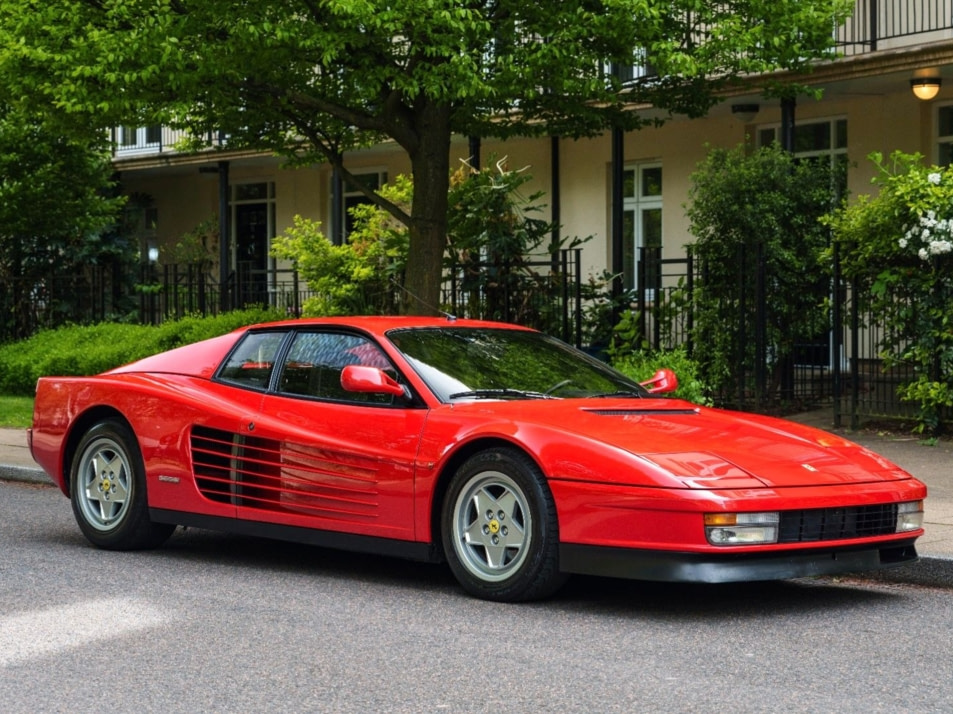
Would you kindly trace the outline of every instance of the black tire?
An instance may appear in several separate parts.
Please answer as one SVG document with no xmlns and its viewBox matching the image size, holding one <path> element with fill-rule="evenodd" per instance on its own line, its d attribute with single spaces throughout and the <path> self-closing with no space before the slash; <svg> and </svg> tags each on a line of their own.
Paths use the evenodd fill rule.
<svg viewBox="0 0 953 714">
<path fill-rule="evenodd" d="M 72 508 L 79 527 L 90 542 L 101 548 L 112 550 L 133 550 L 155 547 L 166 541 L 175 529 L 174 525 L 153 523 L 149 518 L 143 460 L 134 435 L 124 423 L 116 419 L 108 419 L 97 424 L 87 431 L 79 443 L 71 465 L 70 488 Z"/>
<path fill-rule="evenodd" d="M 515 602 L 544 598 L 556 591 L 567 579 L 558 569 L 558 522 L 554 501 L 543 476 L 535 462 L 518 449 L 502 447 L 480 452 L 469 458 L 452 477 L 441 511 L 441 530 L 445 555 L 456 579 L 467 592 L 482 599 L 504 602 Z"/>
</svg>

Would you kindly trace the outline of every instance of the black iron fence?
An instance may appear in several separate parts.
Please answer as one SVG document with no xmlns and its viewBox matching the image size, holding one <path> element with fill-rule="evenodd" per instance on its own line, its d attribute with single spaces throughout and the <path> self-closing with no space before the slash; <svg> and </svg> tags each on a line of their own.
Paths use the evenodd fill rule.
<svg viewBox="0 0 953 714">
<path fill-rule="evenodd" d="M 222 286 L 208 264 L 140 265 L 132 274 L 122 274 L 106 266 L 91 266 L 74 274 L 52 274 L 40 279 L 15 279 L 0 297 L 0 342 L 22 339 L 40 330 L 69 323 L 86 324 L 113 319 L 155 324 L 189 315 L 209 315 L 250 306 L 274 307 L 290 317 L 302 315 L 302 306 L 315 292 L 291 269 L 260 269 L 241 263 Z M 581 289 L 581 250 L 563 250 L 553 258 L 525 261 L 512 265 L 497 265 L 478 261 L 446 268 L 441 308 L 459 316 L 515 322 L 535 327 L 579 346 L 582 342 L 583 299 Z"/>
<path fill-rule="evenodd" d="M 769 290 L 726 297 L 719 310 L 725 318 L 717 333 L 731 335 L 738 358 L 732 360 L 730 381 L 714 395 L 720 405 L 767 412 L 832 405 L 836 424 L 883 418 L 916 418 L 916 405 L 899 399 L 898 388 L 916 379 L 916 369 L 885 350 L 898 341 L 885 333 L 886 315 L 876 310 L 868 288 L 842 283 L 835 264 L 832 280 L 819 280 L 816 300 L 828 328 L 807 334 L 785 336 L 794 346 L 786 352 L 767 338 Z M 300 316 L 303 303 L 313 294 L 293 270 L 254 270 L 245 265 L 235 272 L 223 291 L 205 266 L 144 266 L 132 280 L 110 266 L 92 266 L 78 273 L 51 275 L 41 279 L 14 279 L 0 295 L 0 343 L 22 338 L 44 328 L 122 318 L 152 324 L 192 314 L 216 314 L 220 311 L 254 305 L 275 306 L 289 316 Z M 585 335 L 593 331 L 583 317 L 592 304 L 582 285 L 580 250 L 561 251 L 554 259 L 524 262 L 514 269 L 477 263 L 447 268 L 441 307 L 458 316 L 501 320 L 530 325 L 585 348 Z M 699 328 L 699 291 L 705 290 L 705 266 L 691 255 L 665 259 L 659 249 L 642 249 L 639 254 L 638 283 L 631 306 L 639 343 L 653 349 L 685 348 L 696 361 L 703 362 L 716 337 Z M 738 286 L 753 282 L 743 273 L 758 262 L 738 261 Z M 953 422 L 953 413 L 949 410 L 942 415 L 944 423 Z M 949 375 L 936 374 L 937 381 L 949 380 Z"/>
<path fill-rule="evenodd" d="M 121 272 L 111 265 L 93 265 L 79 271 L 51 273 L 45 276 L 15 277 L 4 279 L 4 289 L 0 291 L 0 343 L 25 338 L 43 329 L 56 327 L 69 322 L 90 323 L 112 319 L 128 310 L 128 297 Z"/>
<path fill-rule="evenodd" d="M 769 302 L 774 298 L 766 288 L 746 293 L 741 286 L 769 284 L 765 277 L 745 275 L 747 269 L 759 270 L 759 261 L 738 260 L 738 293 L 723 296 L 718 309 L 723 318 L 717 332 L 731 334 L 734 355 L 728 382 L 713 395 L 718 404 L 745 410 L 781 413 L 825 405 L 832 406 L 835 424 L 856 427 L 863 421 L 883 419 L 916 419 L 918 405 L 901 399 L 897 390 L 917 379 L 917 367 L 899 358 L 904 343 L 887 332 L 887 313 L 908 306 L 909 299 L 899 294 L 889 296 L 888 305 L 877 310 L 869 285 L 851 285 L 842 280 L 836 258 L 830 279 L 817 280 L 816 305 L 826 328 L 785 335 L 785 341 L 794 348 L 785 348 L 768 338 Z M 684 347 L 695 360 L 702 363 L 716 338 L 697 329 L 700 290 L 705 290 L 705 265 L 692 257 L 663 260 L 658 249 L 643 249 L 639 255 L 639 285 L 633 307 L 640 330 L 638 338 L 653 349 Z M 931 379 L 941 382 L 951 379 L 936 364 Z M 953 423 L 953 410 L 948 409 L 940 414 L 944 424 Z"/>
<path fill-rule="evenodd" d="M 276 308 L 290 317 L 300 316 L 304 303 L 314 292 L 300 280 L 297 271 L 292 269 L 258 269 L 242 262 L 229 277 L 224 287 L 214 278 L 209 266 L 200 264 L 152 266 L 140 266 L 139 281 L 136 287 L 138 294 L 138 321 L 144 324 L 158 324 L 168 319 L 177 319 L 187 315 L 209 315 L 250 306 L 264 306 Z"/>
<path fill-rule="evenodd" d="M 583 301 L 581 279 L 581 249 L 563 249 L 552 258 L 522 261 L 518 264 L 502 264 L 480 261 L 452 265 L 445 272 L 442 299 L 445 309 L 456 316 L 510 322 L 530 326 L 558 337 L 577 346 L 582 346 Z"/>
</svg>

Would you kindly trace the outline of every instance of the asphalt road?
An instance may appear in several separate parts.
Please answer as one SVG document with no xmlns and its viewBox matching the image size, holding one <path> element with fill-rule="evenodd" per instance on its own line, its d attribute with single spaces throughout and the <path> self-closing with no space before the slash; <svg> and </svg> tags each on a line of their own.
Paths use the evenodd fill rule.
<svg viewBox="0 0 953 714">
<path fill-rule="evenodd" d="M 68 501 L 49 486 L 0 482 L 0 702 L 5 713 L 30 712 L 623 712 L 946 712 L 953 711 L 953 589 L 845 578 L 721 586 L 660 585 L 577 577 L 556 598 L 540 603 L 502 606 L 465 597 L 444 568 L 197 531 L 179 532 L 164 549 L 143 553 L 107 553 L 88 546 L 73 522 Z"/>
</svg>

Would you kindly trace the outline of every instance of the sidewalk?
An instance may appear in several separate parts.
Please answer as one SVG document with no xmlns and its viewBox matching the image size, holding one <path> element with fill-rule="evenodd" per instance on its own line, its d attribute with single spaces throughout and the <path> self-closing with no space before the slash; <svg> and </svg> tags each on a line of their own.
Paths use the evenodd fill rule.
<svg viewBox="0 0 953 714">
<path fill-rule="evenodd" d="M 933 446 L 925 445 L 916 437 L 879 434 L 865 431 L 851 432 L 844 429 L 834 429 L 830 409 L 823 409 L 792 416 L 792 420 L 834 432 L 863 445 L 899 465 L 928 486 L 928 496 L 925 506 L 925 534 L 917 542 L 918 553 L 926 560 L 950 561 L 942 564 L 953 578 L 953 441 L 944 440 Z M 33 461 L 27 446 L 25 430 L 0 428 L 0 479 L 45 483 L 51 482 Z M 909 566 L 900 570 L 921 566 L 922 562 L 916 566 Z"/>
</svg>

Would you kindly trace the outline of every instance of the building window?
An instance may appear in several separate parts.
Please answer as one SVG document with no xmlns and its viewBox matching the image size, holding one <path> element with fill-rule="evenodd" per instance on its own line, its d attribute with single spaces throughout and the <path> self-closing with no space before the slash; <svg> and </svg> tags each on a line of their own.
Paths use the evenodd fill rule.
<svg viewBox="0 0 953 714">
<path fill-rule="evenodd" d="M 624 286 L 627 290 L 638 289 L 638 265 L 640 248 L 659 248 L 662 243 L 662 208 L 663 174 L 661 164 L 653 163 L 626 167 L 623 173 L 623 234 L 624 256 L 623 278 Z"/>
<path fill-rule="evenodd" d="M 846 194 L 848 135 L 846 119 L 808 121 L 794 125 L 794 154 L 800 160 L 829 160 L 835 172 L 832 193 L 836 196 L 842 196 Z M 780 125 L 759 127 L 757 135 L 759 147 L 764 147 L 780 140 Z"/>
<path fill-rule="evenodd" d="M 938 112 L 936 125 L 937 129 L 937 165 L 947 167 L 953 164 L 953 105 L 947 105 L 938 107 Z"/>
<path fill-rule="evenodd" d="M 120 149 L 153 148 L 161 145 L 161 126 L 140 127 L 123 126 L 118 128 L 118 132 L 117 142 Z"/>
<path fill-rule="evenodd" d="M 817 156 L 846 155 L 847 151 L 847 119 L 837 119 L 835 120 L 812 121 L 795 124 L 794 132 L 794 153 L 798 156 L 810 157 Z M 776 141 L 780 141 L 780 125 L 760 127 L 758 133 L 758 146 L 767 146 Z"/>
<path fill-rule="evenodd" d="M 388 175 L 386 171 L 375 171 L 377 172 L 357 173 L 352 174 L 359 185 L 353 184 L 349 181 L 345 182 L 342 194 L 342 213 L 344 221 L 344 234 L 345 238 L 350 235 L 354 228 L 354 220 L 350 209 L 356 206 L 370 203 L 369 199 L 361 190 L 358 185 L 363 186 L 373 191 L 379 190 L 388 180 Z"/>
</svg>

